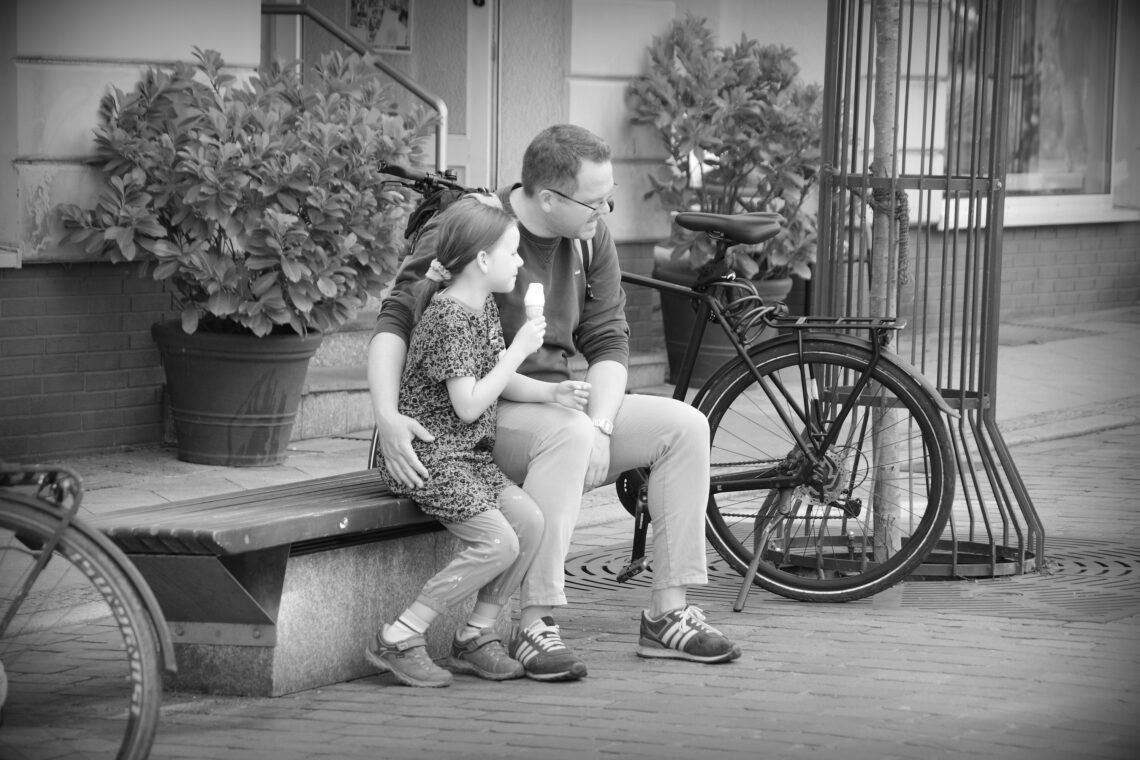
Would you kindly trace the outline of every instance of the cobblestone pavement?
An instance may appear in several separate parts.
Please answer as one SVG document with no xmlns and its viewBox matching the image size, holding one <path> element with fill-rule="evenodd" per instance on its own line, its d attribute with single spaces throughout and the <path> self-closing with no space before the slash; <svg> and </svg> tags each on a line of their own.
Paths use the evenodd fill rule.
<svg viewBox="0 0 1140 760">
<path fill-rule="evenodd" d="M 1134 758 L 1140 756 L 1140 616 L 1140 525 L 1136 496 L 1140 479 L 1140 425 L 1073 438 L 1016 445 L 1013 454 L 1048 530 L 1049 571 L 1002 579 L 910 582 L 865 601 L 840 605 L 801 605 L 754 590 L 743 613 L 730 612 L 739 576 L 715 571 L 709 589 L 692 595 L 721 629 L 741 643 L 745 655 L 736 663 L 714 666 L 638 659 L 634 654 L 639 609 L 647 593 L 600 577 L 586 584 L 575 579 L 572 603 L 560 618 L 566 640 L 589 663 L 590 677 L 578 683 L 546 684 L 523 680 L 494 685 L 462 676 L 447 690 L 418 690 L 395 685 L 390 676 L 379 676 L 273 699 L 220 698 L 168 693 L 154 757 L 582 758 L 678 758 L 811 757 L 844 758 Z M 628 521 L 616 520 L 581 529 L 568 568 L 573 577 L 602 559 L 628 552 Z M 1077 596 L 1085 605 L 1065 604 Z"/>
</svg>

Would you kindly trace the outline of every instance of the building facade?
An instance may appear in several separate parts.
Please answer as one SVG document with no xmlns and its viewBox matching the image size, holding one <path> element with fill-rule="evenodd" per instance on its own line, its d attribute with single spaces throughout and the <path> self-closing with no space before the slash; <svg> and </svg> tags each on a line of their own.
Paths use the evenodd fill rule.
<svg viewBox="0 0 1140 760">
<path fill-rule="evenodd" d="M 251 72 L 273 56 L 311 59 L 335 43 L 311 22 L 263 14 L 259 0 L 15 0 L 0 5 L 0 361 L 0 458 L 31 460 L 163 440 L 162 371 L 148 328 L 171 313 L 171 299 L 158 284 L 58 244 L 54 206 L 91 197 L 94 182 L 88 165 L 99 99 L 110 85 L 129 90 L 145 66 L 189 59 L 192 48 L 217 49 L 237 71 Z M 610 218 L 624 264 L 631 271 L 649 273 L 654 245 L 668 236 L 668 220 L 654 201 L 644 201 L 648 174 L 660 165 L 664 152 L 649 133 L 630 127 L 624 100 L 626 82 L 644 69 L 646 44 L 674 18 L 688 12 L 705 17 L 723 44 L 748 36 L 794 48 L 805 80 L 823 83 L 828 5 L 822 0 L 339 0 L 310 0 L 311 7 L 387 49 L 382 58 L 449 104 L 445 160 L 468 184 L 492 186 L 517 179 L 524 145 L 543 127 L 556 122 L 577 122 L 605 137 L 614 146 L 618 212 Z M 1002 314 L 1019 317 L 1061 315 L 1137 304 L 1140 294 L 1140 66 L 1132 40 L 1140 30 L 1140 5 L 1119 0 L 1040 0 L 1026 3 L 1019 59 L 1018 119 L 1038 127 L 1019 132 L 1005 218 Z M 629 292 L 635 351 L 654 352 L 662 346 L 654 296 Z M 368 29 L 361 13 L 403 5 L 409 10 L 404 26 Z M 969 12 L 971 1 L 932 2 L 931 13 Z M 949 219 L 932 216 L 912 221 L 944 233 L 954 227 Z M 948 46 L 946 76 L 960 63 Z"/>
</svg>

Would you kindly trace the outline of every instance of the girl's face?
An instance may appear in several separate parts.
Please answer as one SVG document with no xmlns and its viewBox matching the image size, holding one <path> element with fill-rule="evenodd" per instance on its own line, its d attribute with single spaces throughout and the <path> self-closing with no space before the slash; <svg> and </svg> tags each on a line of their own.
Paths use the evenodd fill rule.
<svg viewBox="0 0 1140 760">
<path fill-rule="evenodd" d="M 524 263 L 518 253 L 518 247 L 520 240 L 520 234 L 517 226 L 512 224 L 506 230 L 502 236 L 485 252 L 486 259 L 486 272 L 491 292 L 502 293 L 511 292 L 514 288 L 518 270 Z"/>
</svg>

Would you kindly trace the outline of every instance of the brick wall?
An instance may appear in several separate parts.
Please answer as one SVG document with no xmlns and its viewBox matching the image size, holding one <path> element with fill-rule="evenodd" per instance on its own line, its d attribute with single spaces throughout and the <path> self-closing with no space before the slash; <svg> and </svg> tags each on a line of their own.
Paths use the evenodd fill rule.
<svg viewBox="0 0 1140 760">
<path fill-rule="evenodd" d="M 160 442 L 163 434 L 162 401 L 163 371 L 149 332 L 152 322 L 172 316 L 170 298 L 159 283 L 135 278 L 129 268 L 100 264 L 31 265 L 21 269 L 0 269 L 0 458 L 29 461 L 54 455 Z"/>
<path fill-rule="evenodd" d="M 626 285 L 625 290 L 627 298 L 626 314 L 630 329 L 630 351 L 639 354 L 664 350 L 664 340 L 661 323 L 659 294 L 649 288 Z M 624 271 L 645 275 L 651 275 L 653 266 L 653 243 L 623 243 L 618 245 L 619 258 Z"/>
<path fill-rule="evenodd" d="M 1060 316 L 1140 305 L 1140 222 L 1042 227 L 1008 228 L 1003 232 L 1000 292 L 1000 321 Z M 981 238 L 971 238 L 968 234 L 921 228 L 910 232 L 910 271 L 915 279 L 899 291 L 899 316 L 907 320 L 912 330 L 937 331 L 980 319 L 984 296 L 982 273 L 989 265 L 976 259 Z M 848 313 L 867 313 L 867 269 L 856 267 L 839 275 L 853 277 L 850 299 L 863 304 L 862 309 L 847 307 Z M 837 286 L 840 293 L 849 293 L 842 283 Z"/>
<path fill-rule="evenodd" d="M 1001 303 L 1003 319 L 1030 316 L 1064 316 L 1083 312 L 1133 306 L 1140 302 L 1140 223 L 1053 227 L 1009 228 L 1003 234 L 1003 269 Z"/>
</svg>

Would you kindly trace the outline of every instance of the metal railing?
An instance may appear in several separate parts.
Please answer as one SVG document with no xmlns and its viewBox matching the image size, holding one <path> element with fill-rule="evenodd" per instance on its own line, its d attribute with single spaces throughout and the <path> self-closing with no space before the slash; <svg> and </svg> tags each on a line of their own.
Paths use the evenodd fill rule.
<svg viewBox="0 0 1140 760">
<path fill-rule="evenodd" d="M 435 162 L 437 171 L 442 172 L 447 169 L 446 143 L 448 132 L 448 110 L 444 101 L 381 59 L 377 57 L 372 62 L 377 68 L 436 112 Z M 360 55 L 375 54 L 373 50 L 323 13 L 305 4 L 266 3 L 261 5 L 261 14 L 270 16 L 285 15 L 303 16 L 311 20 L 346 46 Z"/>
</svg>

